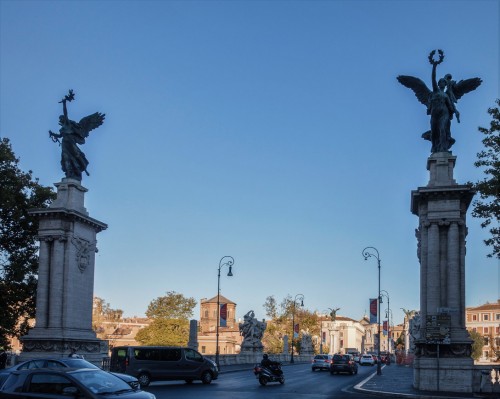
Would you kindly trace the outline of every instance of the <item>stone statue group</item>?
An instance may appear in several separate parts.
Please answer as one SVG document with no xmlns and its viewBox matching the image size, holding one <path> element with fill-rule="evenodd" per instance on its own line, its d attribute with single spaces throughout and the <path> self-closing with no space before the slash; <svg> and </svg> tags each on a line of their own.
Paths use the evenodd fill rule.
<svg viewBox="0 0 500 399">
<path fill-rule="evenodd" d="M 440 152 L 448 152 L 455 141 L 451 134 L 451 122 L 454 116 L 460 123 L 460 115 L 455 105 L 460 98 L 465 94 L 476 89 L 481 83 L 481 78 L 474 78 L 458 81 L 453 80 L 451 74 L 447 74 L 437 82 L 436 77 L 437 66 L 445 59 L 443 50 L 438 50 L 438 60 L 433 59 L 437 51 L 433 50 L 429 56 L 429 61 L 432 65 L 432 91 L 427 87 L 423 81 L 416 77 L 401 75 L 397 77 L 399 82 L 413 91 L 420 102 L 427 107 L 427 113 L 430 117 L 430 130 L 423 133 L 421 137 L 432 142 L 431 153 Z M 48 132 L 54 142 L 58 142 L 62 148 L 61 165 L 66 177 L 81 181 L 83 171 L 88 175 L 87 168 L 89 162 L 78 146 L 84 144 L 90 131 L 100 126 L 104 122 L 105 114 L 97 112 L 83 118 L 78 122 L 69 119 L 67 109 L 67 102 L 73 101 L 76 94 L 70 89 L 68 94 L 60 101 L 63 105 L 63 115 L 59 116 L 60 133 Z"/>
</svg>

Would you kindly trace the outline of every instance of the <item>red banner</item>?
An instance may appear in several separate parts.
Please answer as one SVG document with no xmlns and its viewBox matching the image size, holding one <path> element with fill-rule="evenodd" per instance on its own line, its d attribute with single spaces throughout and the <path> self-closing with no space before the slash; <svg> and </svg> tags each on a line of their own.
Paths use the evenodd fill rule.
<svg viewBox="0 0 500 399">
<path fill-rule="evenodd" d="M 220 327 L 226 327 L 227 325 L 227 304 L 220 304 Z"/>
<path fill-rule="evenodd" d="M 377 319 L 378 311 L 377 307 L 378 305 L 378 299 L 376 298 L 374 299 L 369 299 L 370 305 L 369 304 L 370 314 L 370 323 L 377 323 Z"/>
</svg>

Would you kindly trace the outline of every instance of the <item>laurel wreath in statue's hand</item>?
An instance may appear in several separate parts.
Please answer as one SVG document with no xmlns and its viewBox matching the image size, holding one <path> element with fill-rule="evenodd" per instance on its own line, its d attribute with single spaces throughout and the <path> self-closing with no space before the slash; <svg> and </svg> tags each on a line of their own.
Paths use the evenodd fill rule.
<svg viewBox="0 0 500 399">
<path fill-rule="evenodd" d="M 444 54 L 443 50 L 439 49 L 437 51 L 439 55 L 439 59 L 438 61 L 434 60 L 434 56 L 436 52 L 436 50 L 432 50 L 428 57 L 430 64 L 434 65 L 438 65 L 443 62 L 444 58 Z"/>
</svg>

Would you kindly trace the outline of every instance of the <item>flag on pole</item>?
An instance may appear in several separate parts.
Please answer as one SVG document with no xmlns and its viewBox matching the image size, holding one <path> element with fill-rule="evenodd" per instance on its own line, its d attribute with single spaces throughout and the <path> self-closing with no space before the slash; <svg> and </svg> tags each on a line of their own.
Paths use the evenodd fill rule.
<svg viewBox="0 0 500 399">
<path fill-rule="evenodd" d="M 370 323 L 377 323 L 378 312 L 377 308 L 378 304 L 378 299 L 376 298 L 374 299 L 369 299 L 370 319 Z"/>
<path fill-rule="evenodd" d="M 220 319 L 219 317 L 220 323 L 220 327 L 226 327 L 227 325 L 227 304 L 220 304 Z"/>
<path fill-rule="evenodd" d="M 294 325 L 294 338 L 298 338 L 299 334 L 299 323 L 298 323 Z"/>
<path fill-rule="evenodd" d="M 386 336 L 387 336 L 388 332 L 388 323 L 387 321 L 383 321 L 383 335 Z"/>
</svg>

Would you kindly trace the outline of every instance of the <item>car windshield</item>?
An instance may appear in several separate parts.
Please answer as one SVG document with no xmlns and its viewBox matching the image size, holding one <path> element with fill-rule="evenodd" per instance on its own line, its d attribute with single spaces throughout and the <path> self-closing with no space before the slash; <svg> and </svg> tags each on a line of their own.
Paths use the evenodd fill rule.
<svg viewBox="0 0 500 399">
<path fill-rule="evenodd" d="M 126 391 L 131 390 L 131 387 L 121 379 L 111 374 L 101 370 L 77 370 L 71 373 L 73 377 L 82 383 L 86 387 L 94 393 L 99 394 L 114 393 L 118 391 Z"/>
</svg>

